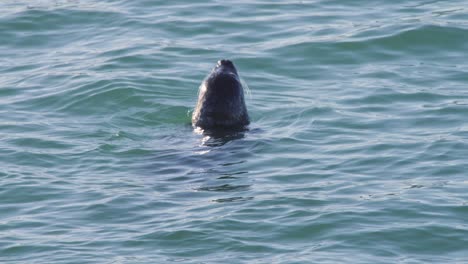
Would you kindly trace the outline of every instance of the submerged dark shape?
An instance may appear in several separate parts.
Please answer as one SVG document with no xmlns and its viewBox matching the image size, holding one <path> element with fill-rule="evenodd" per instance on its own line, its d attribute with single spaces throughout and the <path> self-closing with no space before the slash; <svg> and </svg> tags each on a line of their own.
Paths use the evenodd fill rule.
<svg viewBox="0 0 468 264">
<path fill-rule="evenodd" d="M 217 129 L 243 129 L 250 123 L 249 118 L 244 99 L 244 91 L 236 69 L 233 63 L 229 60 L 220 60 L 211 72 L 203 82 L 200 87 L 198 101 L 192 116 L 192 125 L 206 130 Z"/>
</svg>

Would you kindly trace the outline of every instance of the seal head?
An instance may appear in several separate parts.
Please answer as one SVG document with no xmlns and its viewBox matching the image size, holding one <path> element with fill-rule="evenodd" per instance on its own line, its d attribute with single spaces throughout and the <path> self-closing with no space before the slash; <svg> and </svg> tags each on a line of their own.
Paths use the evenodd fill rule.
<svg viewBox="0 0 468 264">
<path fill-rule="evenodd" d="M 192 126 L 204 129 L 214 129 L 218 128 L 225 129 L 242 129 L 250 123 L 249 118 L 244 98 L 244 90 L 241 83 L 236 69 L 233 63 L 229 60 L 220 60 L 208 76 L 201 84 L 199 94 L 198 101 L 192 116 Z"/>
</svg>

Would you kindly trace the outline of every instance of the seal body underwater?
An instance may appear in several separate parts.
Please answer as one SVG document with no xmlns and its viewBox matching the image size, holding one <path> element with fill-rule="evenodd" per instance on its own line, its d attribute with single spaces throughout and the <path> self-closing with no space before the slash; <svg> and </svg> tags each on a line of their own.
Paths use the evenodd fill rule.
<svg viewBox="0 0 468 264">
<path fill-rule="evenodd" d="M 192 125 L 196 128 L 201 128 L 205 130 L 214 129 L 244 129 L 250 122 L 244 98 L 244 91 L 237 71 L 233 63 L 229 60 L 220 60 L 208 76 L 201 84 L 197 103 L 192 116 Z"/>
</svg>

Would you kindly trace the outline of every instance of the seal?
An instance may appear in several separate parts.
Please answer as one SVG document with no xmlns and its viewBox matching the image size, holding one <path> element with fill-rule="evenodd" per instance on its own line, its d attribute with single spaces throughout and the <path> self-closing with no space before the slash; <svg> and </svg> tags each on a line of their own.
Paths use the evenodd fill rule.
<svg viewBox="0 0 468 264">
<path fill-rule="evenodd" d="M 200 128 L 205 130 L 214 129 L 244 129 L 250 122 L 244 98 L 244 90 L 234 64 L 229 60 L 219 60 L 209 75 L 205 78 L 200 87 L 198 101 L 192 116 L 192 124 L 194 128 Z"/>
</svg>

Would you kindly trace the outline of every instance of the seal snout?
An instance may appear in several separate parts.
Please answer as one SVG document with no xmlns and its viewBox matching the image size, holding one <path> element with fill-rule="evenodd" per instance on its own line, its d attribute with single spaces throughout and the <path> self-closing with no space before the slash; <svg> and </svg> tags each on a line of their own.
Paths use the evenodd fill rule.
<svg viewBox="0 0 468 264">
<path fill-rule="evenodd" d="M 218 61 L 216 66 L 215 69 L 218 73 L 224 73 L 237 76 L 237 71 L 232 61 L 226 59 L 222 59 Z"/>
<path fill-rule="evenodd" d="M 217 64 L 219 66 L 226 66 L 233 67 L 233 65 L 232 61 L 226 59 L 222 59 L 218 61 Z"/>
</svg>

